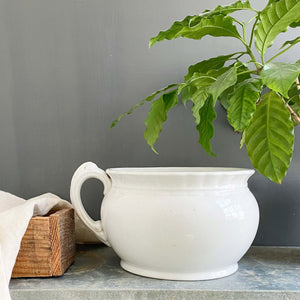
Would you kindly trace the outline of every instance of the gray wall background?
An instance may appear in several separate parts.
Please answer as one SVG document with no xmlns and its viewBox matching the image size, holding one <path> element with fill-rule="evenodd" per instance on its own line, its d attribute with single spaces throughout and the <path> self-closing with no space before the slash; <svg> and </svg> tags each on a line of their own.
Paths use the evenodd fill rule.
<svg viewBox="0 0 300 300">
<path fill-rule="evenodd" d="M 180 40 L 160 43 L 148 50 L 148 40 L 162 29 L 166 29 L 174 20 L 183 18 L 189 14 L 196 14 L 207 8 L 214 8 L 217 3 L 227 4 L 232 1 L 176 0 L 127 1 L 79 0 L 0 0 L 0 146 L 0 189 L 28 198 L 47 192 L 52 192 L 69 200 L 69 187 L 72 174 L 79 165 L 86 161 L 93 161 L 103 168 L 122 166 L 221 166 L 252 167 L 244 149 L 239 150 L 239 135 L 234 133 L 226 122 L 226 116 L 222 108 L 218 107 L 218 115 L 215 125 L 216 134 L 213 140 L 213 148 L 219 157 L 211 159 L 197 143 L 198 137 L 190 111 L 181 105 L 172 111 L 157 144 L 158 156 L 154 154 L 143 139 L 144 123 L 149 106 L 137 110 L 133 116 L 126 118 L 114 129 L 109 129 L 111 121 L 152 92 L 172 82 L 180 82 L 185 74 L 187 66 L 203 59 L 242 49 L 238 42 L 228 38 L 220 39 L 206 37 L 202 41 Z M 296 133 L 295 151 L 289 172 L 282 185 L 274 184 L 256 173 L 250 180 L 249 184 L 259 203 L 261 214 L 260 227 L 255 241 L 256 245 L 300 245 L 300 201 L 299 196 L 300 172 L 300 147 L 299 128 Z M 93 179 L 84 185 L 83 196 L 87 209 L 94 218 L 98 219 L 102 187 Z M 282 61 L 299 59 L 299 46 L 280 57 Z M 279 36 L 274 47 L 280 46 L 284 37 L 291 39 L 300 33 L 295 31 Z M 260 9 L 267 1 L 254 0 L 252 5 Z"/>
</svg>

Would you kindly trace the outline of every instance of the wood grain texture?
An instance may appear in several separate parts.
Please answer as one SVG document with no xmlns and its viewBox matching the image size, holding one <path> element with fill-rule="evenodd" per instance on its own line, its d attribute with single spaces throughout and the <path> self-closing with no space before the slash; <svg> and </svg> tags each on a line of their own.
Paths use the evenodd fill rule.
<svg viewBox="0 0 300 300">
<path fill-rule="evenodd" d="M 12 274 L 12 278 L 25 277 L 43 277 L 58 276 L 62 275 L 65 271 L 75 259 L 75 247 L 74 210 L 70 208 L 66 208 L 52 213 L 48 216 L 40 217 L 33 217 L 30 221 L 26 232 L 22 240 L 20 249 Z"/>
</svg>

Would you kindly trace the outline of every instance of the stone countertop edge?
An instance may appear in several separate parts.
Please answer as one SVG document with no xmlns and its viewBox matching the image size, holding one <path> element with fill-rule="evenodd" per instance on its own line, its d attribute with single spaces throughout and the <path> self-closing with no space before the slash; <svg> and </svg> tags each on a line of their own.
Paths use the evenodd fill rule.
<svg viewBox="0 0 300 300">
<path fill-rule="evenodd" d="M 63 276 L 52 278 L 43 278 L 11 279 L 10 288 L 12 300 L 52 300 L 57 299 L 62 300 L 119 299 L 139 300 L 148 299 L 175 299 L 196 300 L 208 299 L 271 300 L 300 300 L 300 247 L 269 247 L 257 246 L 251 248 L 239 263 L 239 270 L 232 275 L 219 279 L 203 281 L 173 281 L 154 279 L 138 276 L 124 271 L 119 265 L 119 259 L 112 249 L 104 246 L 94 245 L 79 245 L 75 262 Z"/>
</svg>

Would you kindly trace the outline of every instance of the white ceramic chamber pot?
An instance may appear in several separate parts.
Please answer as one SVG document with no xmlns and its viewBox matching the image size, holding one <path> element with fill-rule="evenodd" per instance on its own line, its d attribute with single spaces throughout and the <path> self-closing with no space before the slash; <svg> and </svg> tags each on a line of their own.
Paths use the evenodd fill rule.
<svg viewBox="0 0 300 300">
<path fill-rule="evenodd" d="M 104 171 L 91 162 L 87 162 L 80 166 L 73 176 L 71 184 L 71 201 L 77 213 L 82 220 L 99 238 L 104 243 L 112 247 L 121 259 L 121 266 L 127 271 L 144 276 L 163 279 L 180 280 L 202 280 L 223 277 L 234 273 L 238 268 L 238 262 L 251 245 L 257 230 L 259 218 L 259 212 L 257 202 L 248 188 L 247 181 L 254 171 L 248 169 L 224 168 L 112 168 Z M 101 209 L 101 221 L 93 221 L 84 210 L 80 196 L 81 185 L 89 178 L 96 178 L 103 182 L 104 188 L 104 196 Z"/>
</svg>

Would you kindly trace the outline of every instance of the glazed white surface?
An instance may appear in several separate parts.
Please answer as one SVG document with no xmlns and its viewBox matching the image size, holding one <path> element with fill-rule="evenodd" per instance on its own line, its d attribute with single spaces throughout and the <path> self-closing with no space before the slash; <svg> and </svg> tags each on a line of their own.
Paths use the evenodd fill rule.
<svg viewBox="0 0 300 300">
<path fill-rule="evenodd" d="M 258 206 L 254 197 L 247 186 L 247 180 L 254 172 L 254 170 L 226 168 L 138 168 L 108 169 L 107 174 L 92 163 L 85 163 L 76 171 L 72 180 L 71 191 L 71 200 L 78 214 L 99 237 L 102 241 L 111 246 L 120 257 L 122 267 L 134 273 L 146 276 L 165 279 L 186 280 L 208 279 L 226 276 L 236 271 L 237 263 L 249 248 L 256 234 L 259 218 Z M 84 181 L 93 176 L 104 182 L 105 196 L 102 203 L 101 216 L 102 221 L 93 222 L 87 215 L 82 206 L 80 196 L 80 188 Z"/>
</svg>

